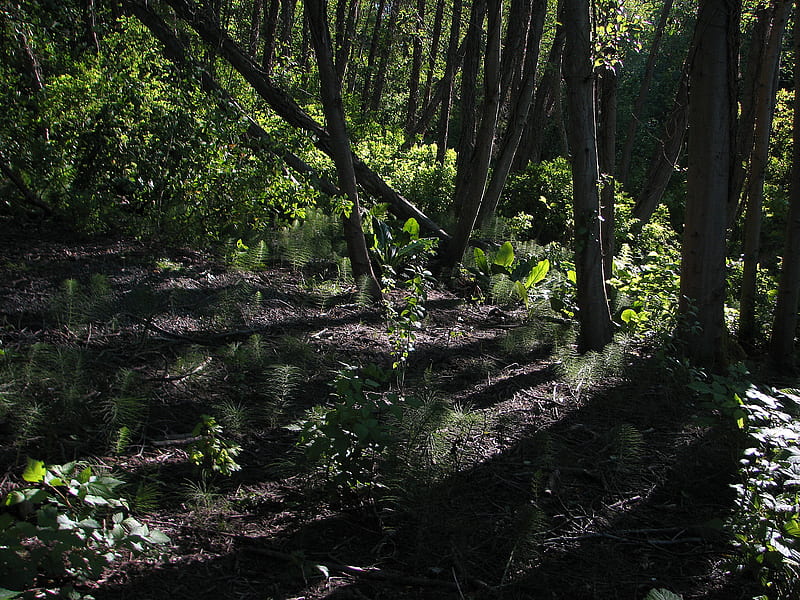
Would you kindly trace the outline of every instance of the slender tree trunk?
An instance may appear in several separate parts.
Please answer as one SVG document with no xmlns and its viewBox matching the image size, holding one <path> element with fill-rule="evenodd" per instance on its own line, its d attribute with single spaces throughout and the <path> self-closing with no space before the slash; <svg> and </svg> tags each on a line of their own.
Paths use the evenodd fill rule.
<svg viewBox="0 0 800 600">
<path fill-rule="evenodd" d="M 368 58 L 367 65 L 363 80 L 363 87 L 361 93 L 361 108 L 363 114 L 368 110 L 376 62 L 378 55 L 382 29 L 383 15 L 385 10 L 386 0 L 379 0 L 376 6 L 375 15 L 375 21 L 372 33 Z"/>
<path fill-rule="evenodd" d="M 337 75 L 340 81 L 344 81 L 350 59 L 350 55 L 356 28 L 360 13 L 360 0 L 350 0 L 342 39 L 340 44 L 337 43 L 337 48 L 336 63 Z"/>
<path fill-rule="evenodd" d="M 615 239 L 614 235 L 615 219 L 615 172 L 616 150 L 617 108 L 617 74 L 613 69 L 604 68 L 599 75 L 598 88 L 598 132 L 597 136 L 598 146 L 598 159 L 600 172 L 601 190 L 600 194 L 601 206 L 601 232 L 604 272 L 606 277 L 610 277 L 613 271 L 613 259 L 615 251 Z"/>
<path fill-rule="evenodd" d="M 782 370 L 791 371 L 795 367 L 794 344 L 798 322 L 798 303 L 800 299 L 800 143 L 796 143 L 800 138 L 800 60 L 796 60 L 800 55 L 800 20 L 795 16 L 793 34 L 793 47 L 795 59 L 794 68 L 794 106 L 792 128 L 793 135 L 791 177 L 789 189 L 790 201 L 780 278 L 769 350 L 770 358 L 773 364 Z M 795 15 L 800 14 L 800 0 L 795 5 Z"/>
<path fill-rule="evenodd" d="M 459 106 L 460 128 L 457 155 L 458 174 L 463 173 L 466 165 L 470 159 L 475 141 L 477 118 L 477 113 L 479 109 L 477 94 L 477 86 L 481 49 L 481 41 L 484 17 L 486 12 L 486 0 L 473 0 L 465 43 L 465 54 L 461 82 L 461 90 Z"/>
<path fill-rule="evenodd" d="M 383 96 L 383 92 L 389 67 L 389 63 L 394 43 L 396 29 L 400 12 L 401 0 L 393 0 L 389 16 L 389 20 L 383 37 L 378 69 L 374 79 L 374 83 L 370 100 L 370 108 L 373 112 L 378 110 Z"/>
<path fill-rule="evenodd" d="M 284 52 L 290 47 L 292 39 L 292 33 L 294 25 L 295 11 L 297 0 L 282 0 L 281 7 L 281 23 L 279 39 Z"/>
<path fill-rule="evenodd" d="M 261 17 L 263 10 L 263 0 L 253 0 L 253 5 L 250 22 L 251 24 L 248 43 L 248 52 L 250 56 L 254 57 L 257 55 L 260 38 L 261 28 Z"/>
<path fill-rule="evenodd" d="M 267 73 L 271 73 L 275 54 L 277 29 L 278 29 L 279 7 L 280 0 L 267 0 L 268 4 L 263 26 L 263 32 L 264 44 L 262 60 L 262 66 Z"/>
<path fill-rule="evenodd" d="M 494 215 L 526 125 L 533 99 L 540 46 L 546 10 L 546 0 L 533 0 L 532 15 L 526 41 L 524 68 L 521 76 L 522 86 L 514 96 L 509 120 L 499 145 L 499 150 L 475 227 L 479 228 Z"/>
<path fill-rule="evenodd" d="M 371 297 L 376 301 L 382 301 L 381 289 L 370 260 L 361 221 L 361 212 L 353 161 L 349 138 L 346 128 L 340 83 L 336 73 L 328 28 L 326 1 L 306 2 L 306 15 L 317 60 L 323 108 L 326 118 L 330 139 L 332 157 L 336 166 L 340 187 L 352 205 L 350 212 L 343 219 L 345 236 L 354 277 L 360 282 L 366 281 L 366 287 Z"/>
<path fill-rule="evenodd" d="M 535 92 L 533 105 L 512 166 L 512 171 L 523 171 L 530 162 L 536 163 L 540 162 L 543 137 L 561 92 L 562 68 L 562 59 L 566 34 L 563 24 L 563 2 L 559 2 L 558 21 L 554 38 L 543 73 Z"/>
<path fill-rule="evenodd" d="M 455 191 L 458 218 L 453 236 L 446 246 L 441 263 L 444 272 L 449 273 L 462 259 L 479 212 L 485 191 L 497 124 L 500 101 L 501 32 L 503 0 L 488 0 L 485 6 L 488 17 L 486 50 L 484 64 L 484 90 L 480 124 L 475 141 L 471 148 L 468 160 L 464 162 L 463 170 L 458 170 Z"/>
<path fill-rule="evenodd" d="M 750 38 L 750 48 L 747 63 L 740 87 L 740 114 L 737 128 L 736 151 L 731 187 L 731 196 L 729 200 L 728 227 L 732 228 L 737 221 L 743 204 L 742 192 L 748 176 L 749 159 L 754 143 L 756 120 L 756 103 L 759 80 L 763 67 L 774 7 L 760 6 L 756 10 L 756 18 Z"/>
<path fill-rule="evenodd" d="M 736 111 L 735 79 L 740 5 L 729 0 L 701 0 L 693 43 L 693 55 L 690 66 L 689 122 L 687 193 L 681 267 L 680 303 L 679 310 L 684 323 L 681 334 L 686 346 L 686 352 L 696 365 L 713 370 L 722 370 L 726 364 L 726 330 L 724 318 L 727 209 L 731 181 Z"/>
<path fill-rule="evenodd" d="M 564 23 L 566 34 L 564 73 L 567 86 L 568 130 L 573 179 L 575 238 L 575 258 L 579 331 L 578 351 L 601 350 L 612 340 L 612 324 L 607 298 L 603 266 L 600 219 L 599 174 L 595 116 L 595 103 L 591 32 L 588 0 L 564 0 Z"/>
<path fill-rule="evenodd" d="M 633 211 L 633 215 L 643 223 L 647 223 L 660 203 L 672 175 L 676 170 L 679 157 L 684 144 L 684 140 L 688 124 L 689 58 L 687 58 L 678 83 L 674 105 L 665 125 L 665 136 L 658 144 L 649 166 L 644 186 L 637 197 Z"/>
<path fill-rule="evenodd" d="M 749 169 L 746 191 L 746 212 L 744 242 L 744 264 L 742 285 L 740 297 L 740 315 L 738 335 L 739 342 L 746 348 L 752 348 L 760 329 L 756 322 L 755 307 L 765 175 L 769 154 L 769 144 L 776 99 L 779 70 L 781 44 L 791 5 L 791 0 L 776 0 L 770 10 L 770 28 L 759 72 L 755 98 L 753 147 L 750 154 Z"/>
<path fill-rule="evenodd" d="M 428 49 L 428 63 L 423 94 L 423 105 L 428 103 L 430 99 L 433 82 L 433 78 L 438 56 L 444 17 L 444 10 L 445 2 L 437 2 L 434 18 L 431 43 Z"/>
<path fill-rule="evenodd" d="M 415 19 L 415 28 L 413 36 L 412 65 L 411 71 L 409 75 L 409 96 L 407 105 L 406 122 L 405 129 L 407 133 L 410 131 L 416 118 L 419 101 L 420 79 L 422 66 L 423 52 L 423 40 L 422 38 L 425 27 L 425 0 L 417 0 Z"/>
<path fill-rule="evenodd" d="M 618 179 L 623 185 L 627 185 L 638 126 L 647 102 L 662 38 L 673 4 L 673 0 L 665 0 L 658 21 L 648 56 L 644 73 L 625 136 L 625 141 L 621 155 Z"/>
</svg>

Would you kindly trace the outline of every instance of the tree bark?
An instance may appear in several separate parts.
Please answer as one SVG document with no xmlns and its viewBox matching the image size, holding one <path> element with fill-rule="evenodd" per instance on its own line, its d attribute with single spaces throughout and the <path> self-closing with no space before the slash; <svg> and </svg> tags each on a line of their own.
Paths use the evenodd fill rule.
<svg viewBox="0 0 800 600">
<path fill-rule="evenodd" d="M 527 34 L 524 67 L 521 77 L 522 87 L 513 95 L 512 110 L 504 133 L 502 137 L 489 184 L 487 188 L 475 226 L 477 228 L 488 221 L 495 213 L 524 131 L 533 100 L 539 52 L 546 10 L 546 0 L 534 0 L 530 25 Z"/>
<path fill-rule="evenodd" d="M 465 41 L 465 52 L 461 83 L 461 96 L 459 104 L 460 128 L 457 150 L 457 171 L 459 176 L 465 172 L 466 166 L 471 159 L 473 147 L 474 147 L 479 106 L 477 96 L 477 86 L 481 49 L 481 43 L 483 24 L 486 11 L 487 0 L 473 0 L 468 28 Z M 488 48 L 485 56 L 488 58 Z"/>
<path fill-rule="evenodd" d="M 562 68 L 562 60 L 566 34 L 563 24 L 563 2 L 560 1 L 556 29 L 554 38 L 543 73 L 535 92 L 533 105 L 512 166 L 512 171 L 523 171 L 530 162 L 537 163 L 541 160 L 541 148 L 544 134 L 561 92 Z"/>
<path fill-rule="evenodd" d="M 791 4 L 790 0 L 775 0 L 766 17 L 770 24 L 757 79 L 756 93 L 754 99 L 754 116 L 753 143 L 750 155 L 745 204 L 746 208 L 743 261 L 743 276 L 740 297 L 740 313 L 738 339 L 744 348 L 751 349 L 756 341 L 760 328 L 756 322 L 755 308 L 765 176 L 769 154 L 769 143 L 776 100 L 781 46 Z"/>
<path fill-rule="evenodd" d="M 366 69 L 363 80 L 363 87 L 361 91 L 361 108 L 362 114 L 366 112 L 369 106 L 370 94 L 375 68 L 375 62 L 377 59 L 381 35 L 383 16 L 385 8 L 386 0 L 379 0 L 376 6 L 375 13 L 375 21 L 372 32 Z"/>
<path fill-rule="evenodd" d="M 428 63 L 423 94 L 423 104 L 427 104 L 430 99 L 434 73 L 438 56 L 444 17 L 444 8 L 445 2 L 437 2 L 434 18 L 431 43 L 428 49 Z M 413 126 L 413 123 L 408 125 Z"/>
<path fill-rule="evenodd" d="M 417 0 L 415 19 L 415 28 L 413 36 L 412 65 L 411 71 L 409 75 L 409 94 L 406 111 L 406 120 L 405 129 L 408 133 L 415 120 L 419 102 L 420 80 L 422 65 L 423 44 L 422 35 L 424 31 L 425 21 L 425 0 Z"/>
<path fill-rule="evenodd" d="M 449 273 L 461 261 L 465 252 L 483 200 L 493 148 L 500 102 L 501 52 L 502 0 L 488 0 L 485 6 L 488 17 L 486 50 L 484 64 L 484 90 L 480 124 L 475 142 L 463 167 L 457 174 L 454 198 L 458 216 L 452 239 L 447 244 L 441 259 L 442 272 Z"/>
<path fill-rule="evenodd" d="M 374 83 L 370 100 L 370 109 L 373 111 L 378 111 L 383 97 L 383 92 L 389 67 L 389 63 L 395 39 L 395 33 L 398 21 L 400 10 L 401 0 L 393 0 L 390 12 L 388 24 L 382 40 L 378 69 L 374 79 Z"/>
<path fill-rule="evenodd" d="M 650 163 L 643 188 L 637 197 L 633 211 L 633 215 L 643 223 L 647 223 L 660 203 L 672 175 L 677 168 L 677 164 L 683 145 L 688 124 L 689 58 L 687 57 L 677 88 L 674 105 L 665 125 L 665 136 L 658 144 Z"/>
<path fill-rule="evenodd" d="M 268 4 L 263 24 L 263 31 L 264 45 L 262 59 L 262 67 L 268 73 L 272 72 L 273 61 L 275 53 L 276 43 L 276 37 L 278 28 L 279 8 L 279 0 L 267 0 Z"/>
<path fill-rule="evenodd" d="M 340 187 L 351 204 L 351 210 L 343 218 L 344 232 L 354 277 L 360 283 L 365 281 L 368 294 L 377 302 L 382 301 L 381 289 L 371 263 L 362 226 L 360 205 L 349 137 L 346 127 L 341 92 L 341 87 L 334 64 L 327 18 L 327 0 L 320 0 L 316 2 L 306 2 L 306 15 L 316 56 L 320 80 L 320 92 L 330 138 L 331 153 L 336 167 Z"/>
<path fill-rule="evenodd" d="M 665 0 L 656 27 L 647 60 L 644 74 L 625 135 L 625 141 L 621 155 L 618 179 L 623 186 L 627 185 L 637 130 L 648 98 L 663 35 L 673 4 L 673 0 Z"/>
<path fill-rule="evenodd" d="M 600 202 L 598 186 L 599 173 L 595 116 L 595 104 L 592 47 L 588 0 L 564 0 L 564 25 L 566 30 L 564 72 L 567 89 L 568 131 L 572 169 L 574 202 L 573 206 L 575 229 L 575 257 L 578 315 L 579 325 L 578 352 L 602 350 L 612 339 L 612 323 L 607 298 L 603 265 L 600 220 Z"/>
<path fill-rule="evenodd" d="M 340 81 L 344 81 L 349 63 L 351 50 L 356 28 L 360 13 L 360 0 L 350 0 L 341 40 L 340 42 L 337 38 L 337 51 L 335 63 L 338 77 Z M 343 4 L 346 0 L 340 0 Z"/>
<path fill-rule="evenodd" d="M 794 344 L 798 322 L 798 303 L 800 299 L 800 144 L 796 142 L 800 139 L 800 60 L 796 60 L 800 55 L 800 19 L 794 18 L 793 45 L 795 59 L 794 70 L 794 93 L 792 130 L 793 134 L 791 176 L 789 191 L 790 201 L 780 278 L 770 342 L 769 353 L 772 363 L 781 370 L 792 371 L 795 365 Z M 795 5 L 795 16 L 800 12 L 800 0 Z"/>
<path fill-rule="evenodd" d="M 726 365 L 726 330 L 724 318 L 727 209 L 731 180 L 737 104 L 735 90 L 737 43 L 740 6 L 728 0 L 700 0 L 689 73 L 690 83 L 687 193 L 680 279 L 680 316 L 683 322 L 681 332 L 687 356 L 698 366 L 720 372 Z"/>
<path fill-rule="evenodd" d="M 601 189 L 600 193 L 601 235 L 601 242 L 603 257 L 604 272 L 609 278 L 613 271 L 613 259 L 615 251 L 615 239 L 614 235 L 615 219 L 615 172 L 616 150 L 617 110 L 617 74 L 612 68 L 604 68 L 600 73 L 597 87 L 598 109 L 598 159 L 600 174 Z"/>
<path fill-rule="evenodd" d="M 257 55 L 260 38 L 261 28 L 261 17 L 263 10 L 263 0 L 253 0 L 253 5 L 250 23 L 251 23 L 248 44 L 248 54 L 253 57 Z"/>
</svg>

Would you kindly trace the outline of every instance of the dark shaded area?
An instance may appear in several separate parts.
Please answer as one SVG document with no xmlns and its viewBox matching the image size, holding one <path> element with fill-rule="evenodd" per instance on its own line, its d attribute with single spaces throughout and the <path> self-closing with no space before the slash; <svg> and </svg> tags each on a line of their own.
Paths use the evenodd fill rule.
<svg viewBox="0 0 800 600">
<path fill-rule="evenodd" d="M 29 240 L 20 231 L 0 241 L 0 331 L 4 349 L 21 361 L 36 342 L 75 349 L 92 368 L 86 383 L 98 399 L 87 400 L 86 411 L 101 410 L 119 369 L 133 370 L 148 401 L 147 421 L 126 453 L 108 455 L 108 432 L 86 431 L 73 442 L 45 437 L 20 447 L 12 435 L 13 415 L 0 423 L 1 461 L 7 478 L 13 478 L 26 451 L 54 461 L 93 454 L 122 471 L 130 483 L 158 482 L 159 500 L 143 519 L 166 530 L 174 542 L 167 556 L 120 564 L 90 591 L 99 600 L 134 598 L 502 598 L 639 599 L 652 588 L 666 588 L 688 599 L 750 599 L 757 591 L 745 575 L 728 574 L 731 546 L 718 525 L 732 509 L 737 456 L 734 443 L 721 431 L 701 427 L 692 420 L 693 406 L 648 361 L 628 358 L 623 374 L 583 387 L 568 383 L 552 353 L 564 331 L 522 322 L 520 312 L 467 304 L 446 292 L 432 291 L 429 315 L 407 369 L 406 394 L 435 394 L 456 411 L 430 463 L 405 464 L 401 455 L 387 457 L 381 476 L 388 487 L 357 503 L 331 495 L 322 480 L 296 468 L 295 434 L 283 428 L 329 397 L 332 373 L 343 364 L 391 364 L 390 347 L 380 310 L 359 306 L 350 290 L 323 294 L 298 273 L 277 267 L 260 273 L 238 272 L 206 254 L 133 242 Z M 203 492 L 178 436 L 190 431 L 198 415 L 227 401 L 239 407 L 253 421 L 235 438 L 243 447 L 241 472 Z M 105 314 L 84 318 L 78 327 L 67 327 L 56 301 L 64 279 L 76 278 L 84 290 L 95 273 L 107 276 L 111 291 Z M 265 420 L 262 413 L 273 403 L 268 370 L 277 364 L 296 365 L 303 375 L 288 403 Z M 354 565 L 383 571 L 360 576 L 314 565 Z"/>
</svg>

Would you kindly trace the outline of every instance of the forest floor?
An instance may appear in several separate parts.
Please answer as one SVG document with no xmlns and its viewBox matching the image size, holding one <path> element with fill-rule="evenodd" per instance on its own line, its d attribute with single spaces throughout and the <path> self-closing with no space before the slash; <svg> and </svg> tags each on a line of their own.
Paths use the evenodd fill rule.
<svg viewBox="0 0 800 600">
<path fill-rule="evenodd" d="M 0 338 L 5 355 L 2 384 L 13 412 L 0 416 L 0 492 L 17 483 L 27 455 L 53 463 L 82 457 L 125 478 L 141 520 L 168 533 L 172 542 L 161 554 L 121 561 L 88 590 L 96 599 L 484 598 L 643 599 L 652 588 L 664 588 L 690 599 L 750 599 L 757 591 L 745 574 L 731 574 L 736 555 L 719 525 L 733 510 L 738 451 L 718 429 L 698 425 L 690 399 L 643 357 L 627 353 L 620 368 L 580 379 L 551 323 L 528 318 L 523 309 L 475 303 L 443 290 L 430 291 L 427 316 L 408 363 L 403 392 L 447 408 L 438 425 L 423 429 L 426 442 L 405 454 L 395 448 L 375 473 L 377 485 L 359 497 L 335 494 L 319 472 L 303 467 L 294 432 L 285 427 L 301 419 L 309 408 L 330 401 L 331 383 L 343 364 L 391 366 L 391 347 L 383 311 L 356 303 L 352 289 L 312 266 L 300 272 L 275 264 L 256 273 L 237 269 L 205 253 L 127 241 L 70 241 L 11 232 L 0 242 Z M 188 459 L 186 439 L 203 413 L 216 415 L 229 439 L 241 445 L 240 470 L 228 478 L 201 479 Z M 132 437 L 123 452 L 112 451 L 120 424 L 128 426 Z M 124 378 L 135 379 L 135 390 L 120 390 Z M 128 421 L 112 408 L 128 405 Z M 28 372 L 26 384 L 8 377 Z"/>
</svg>

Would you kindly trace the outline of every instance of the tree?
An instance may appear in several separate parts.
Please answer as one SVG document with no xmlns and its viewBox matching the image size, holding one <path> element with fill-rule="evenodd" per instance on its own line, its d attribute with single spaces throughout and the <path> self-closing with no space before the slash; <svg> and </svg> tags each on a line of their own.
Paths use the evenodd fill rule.
<svg viewBox="0 0 800 600">
<path fill-rule="evenodd" d="M 595 101 L 592 44 L 588 0 L 564 0 L 564 26 L 566 30 L 564 72 L 567 87 L 568 131 L 573 178 L 575 237 L 574 241 L 577 293 L 578 317 L 580 328 L 578 343 L 579 352 L 602 349 L 612 339 L 612 324 L 606 292 L 603 258 L 598 181 L 599 175 L 595 118 Z"/>
<path fill-rule="evenodd" d="M 746 208 L 744 240 L 744 265 L 740 299 L 740 316 L 738 336 L 739 342 L 746 347 L 752 347 L 759 328 L 756 322 L 755 307 L 757 277 L 760 259 L 760 240 L 765 177 L 769 155 L 769 144 L 775 105 L 779 72 L 780 52 L 785 26 L 789 16 L 790 0 L 776 0 L 770 8 L 763 11 L 762 18 L 769 23 L 762 59 L 759 63 L 754 109 L 753 145 L 750 154 L 745 203 Z"/>
<path fill-rule="evenodd" d="M 320 80 L 320 91 L 330 137 L 331 154 L 336 166 L 340 187 L 352 205 L 343 219 L 345 237 L 354 277 L 361 282 L 365 282 L 367 291 L 374 300 L 382 300 L 380 285 L 373 270 L 362 227 L 360 205 L 349 137 L 347 132 L 341 95 L 341 83 L 337 76 L 334 63 L 327 18 L 327 0 L 306 3 L 306 14 L 317 61 Z"/>
<path fill-rule="evenodd" d="M 794 40 L 793 48 L 795 57 L 794 72 L 794 109 L 792 125 L 793 136 L 790 191 L 790 202 L 782 261 L 780 278 L 770 342 L 769 352 L 771 360 L 777 367 L 788 371 L 794 368 L 794 343 L 798 321 L 798 303 L 800 299 L 800 144 L 796 142 L 800 139 L 800 61 L 796 58 L 800 56 L 800 20 L 795 16 L 793 34 Z M 800 7 L 800 2 L 795 2 L 795 15 Z"/>
<path fill-rule="evenodd" d="M 689 108 L 688 173 L 680 281 L 680 312 L 683 322 L 681 334 L 687 355 L 698 365 L 714 370 L 722 369 L 726 363 L 726 331 L 724 317 L 727 208 L 730 189 L 735 140 L 737 45 L 740 3 L 727 0 L 701 0 L 693 41 L 689 74 Z"/>
</svg>

